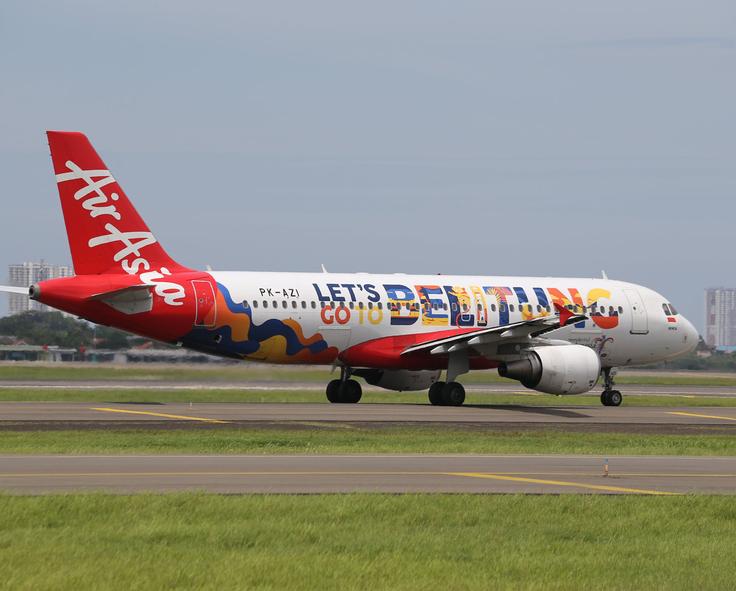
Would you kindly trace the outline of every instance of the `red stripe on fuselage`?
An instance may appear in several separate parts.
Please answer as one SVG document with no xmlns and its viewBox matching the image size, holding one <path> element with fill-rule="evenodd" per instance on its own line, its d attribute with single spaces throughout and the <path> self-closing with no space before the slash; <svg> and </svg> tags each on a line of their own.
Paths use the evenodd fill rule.
<svg viewBox="0 0 736 591">
<path fill-rule="evenodd" d="M 407 369 L 411 370 L 430 369 L 447 369 L 447 355 L 431 355 L 427 350 L 402 356 L 402 352 L 411 346 L 454 336 L 477 332 L 478 328 L 468 328 L 427 333 L 392 336 L 378 338 L 352 346 L 340 353 L 339 358 L 345 364 L 352 367 L 372 367 L 384 369 Z M 498 363 L 484 358 L 471 356 L 469 360 L 471 369 L 492 369 L 497 367 Z"/>
</svg>

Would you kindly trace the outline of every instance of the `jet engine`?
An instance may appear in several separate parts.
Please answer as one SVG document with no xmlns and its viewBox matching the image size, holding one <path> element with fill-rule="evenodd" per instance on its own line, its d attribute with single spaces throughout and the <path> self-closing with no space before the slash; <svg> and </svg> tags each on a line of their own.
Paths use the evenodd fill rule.
<svg viewBox="0 0 736 591">
<path fill-rule="evenodd" d="M 435 382 L 439 379 L 440 371 L 383 370 L 375 369 L 357 369 L 353 373 L 364 378 L 368 384 L 390 390 L 403 391 L 407 391 L 426 390 Z"/>
<path fill-rule="evenodd" d="M 597 383 L 601 369 L 599 356 L 593 349 L 580 345 L 541 346 L 530 350 L 525 358 L 501 364 L 498 369 L 499 375 L 520 381 L 527 388 L 551 394 L 579 394 L 591 390 Z"/>
</svg>

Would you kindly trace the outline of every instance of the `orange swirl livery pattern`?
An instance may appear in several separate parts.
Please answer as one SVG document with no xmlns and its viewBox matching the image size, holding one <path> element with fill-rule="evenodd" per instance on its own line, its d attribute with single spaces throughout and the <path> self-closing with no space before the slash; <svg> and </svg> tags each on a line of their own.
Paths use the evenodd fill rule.
<svg viewBox="0 0 736 591">
<path fill-rule="evenodd" d="M 227 288 L 221 284 L 217 284 L 215 299 L 216 314 L 212 325 L 196 327 L 182 339 L 182 343 L 186 346 L 215 354 L 258 361 L 267 361 L 275 363 L 306 363 L 329 364 L 335 360 L 339 352 L 337 348 L 329 346 L 320 333 L 306 338 L 300 323 L 291 318 L 283 320 L 269 319 L 259 325 L 253 322 L 251 308 L 233 301 Z"/>
</svg>

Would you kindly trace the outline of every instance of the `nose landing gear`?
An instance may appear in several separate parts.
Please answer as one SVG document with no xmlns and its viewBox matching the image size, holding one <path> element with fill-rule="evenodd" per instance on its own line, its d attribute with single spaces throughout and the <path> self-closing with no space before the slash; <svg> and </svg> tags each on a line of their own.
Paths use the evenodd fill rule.
<svg viewBox="0 0 736 591">
<path fill-rule="evenodd" d="M 600 399 L 602 404 L 605 406 L 620 406 L 622 402 L 623 397 L 620 391 L 614 389 L 614 373 L 612 372 L 612 368 L 608 367 L 603 369 L 604 379 L 604 390 L 601 395 Z"/>
</svg>

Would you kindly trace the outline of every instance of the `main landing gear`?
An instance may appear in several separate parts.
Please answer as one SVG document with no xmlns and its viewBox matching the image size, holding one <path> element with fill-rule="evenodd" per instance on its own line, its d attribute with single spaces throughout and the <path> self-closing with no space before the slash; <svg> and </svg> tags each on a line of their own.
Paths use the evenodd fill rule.
<svg viewBox="0 0 736 591">
<path fill-rule="evenodd" d="M 465 400 L 465 390 L 462 384 L 453 381 L 447 382 L 438 381 L 431 385 L 428 395 L 431 405 L 450 406 L 461 406 Z"/>
<path fill-rule="evenodd" d="M 614 375 L 611 368 L 603 368 L 604 380 L 604 390 L 601 395 L 601 403 L 605 406 L 620 406 L 623 399 L 621 392 L 617 390 L 613 389 L 614 385 Z"/>
<path fill-rule="evenodd" d="M 448 365 L 446 375 L 446 382 L 439 381 L 434 383 L 430 388 L 428 394 L 429 400 L 432 405 L 445 406 L 461 406 L 465 400 L 465 390 L 462 384 L 455 381 L 457 377 L 469 371 L 469 362 L 467 353 L 467 349 L 460 349 L 455 351 L 450 351 L 448 358 Z"/>
<path fill-rule="evenodd" d="M 327 385 L 326 390 L 327 399 L 332 403 L 355 403 L 359 402 L 362 396 L 362 387 L 358 381 L 349 378 L 351 371 L 347 368 L 341 367 L 341 378 L 330 381 Z"/>
</svg>

